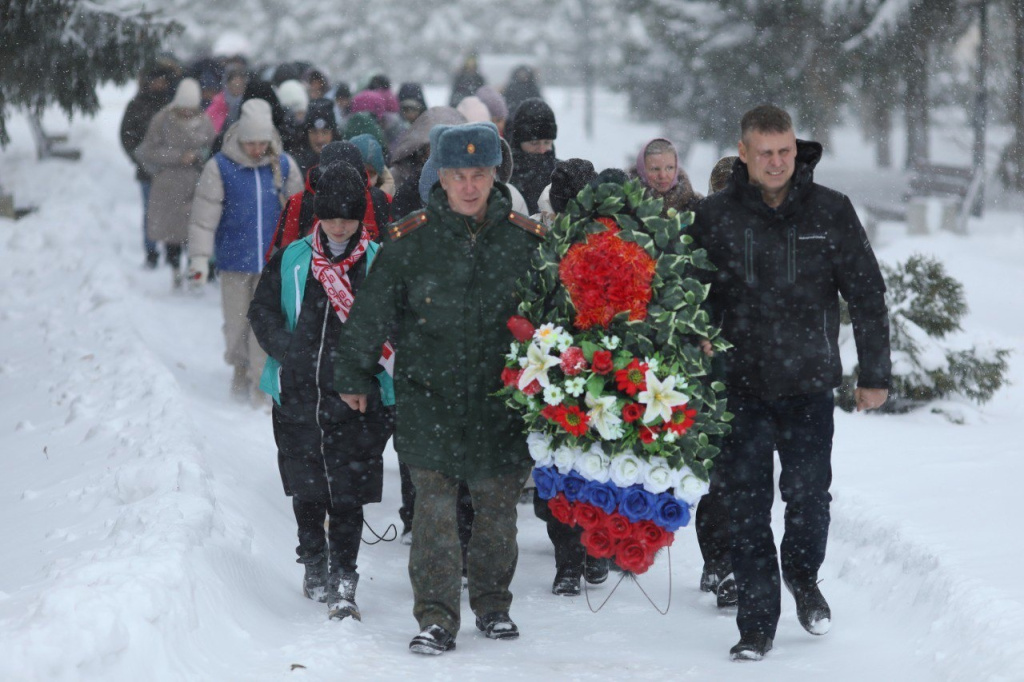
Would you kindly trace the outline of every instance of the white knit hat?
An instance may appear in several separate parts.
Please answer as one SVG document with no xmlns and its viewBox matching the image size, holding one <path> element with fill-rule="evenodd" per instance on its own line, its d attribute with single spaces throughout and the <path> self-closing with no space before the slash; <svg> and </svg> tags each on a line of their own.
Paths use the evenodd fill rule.
<svg viewBox="0 0 1024 682">
<path fill-rule="evenodd" d="M 293 112 L 299 111 L 303 112 L 307 110 L 309 99 L 307 91 L 304 85 L 300 81 L 293 79 L 282 82 L 275 90 L 281 105 Z"/>
<path fill-rule="evenodd" d="M 199 82 L 192 78 L 185 78 L 179 84 L 175 92 L 171 105 L 173 108 L 186 109 L 196 109 L 200 107 L 201 103 L 201 90 Z"/>
<path fill-rule="evenodd" d="M 240 142 L 262 142 L 271 141 L 274 136 L 274 128 L 271 109 L 270 105 L 263 99 L 249 99 L 242 104 L 240 117 L 237 123 L 237 133 Z"/>
</svg>

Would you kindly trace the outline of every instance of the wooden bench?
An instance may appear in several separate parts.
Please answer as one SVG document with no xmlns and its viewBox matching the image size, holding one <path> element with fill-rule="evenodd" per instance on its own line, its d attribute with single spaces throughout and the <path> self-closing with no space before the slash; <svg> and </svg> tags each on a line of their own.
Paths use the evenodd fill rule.
<svg viewBox="0 0 1024 682">
<path fill-rule="evenodd" d="M 908 188 L 903 194 L 901 203 L 868 202 L 864 205 L 865 219 L 865 228 L 872 239 L 877 232 L 878 224 L 883 221 L 907 221 L 911 233 L 928 233 L 927 204 L 919 199 L 936 198 L 943 201 L 942 228 L 959 233 L 966 233 L 967 215 L 980 215 L 980 203 L 981 175 L 976 176 L 971 168 L 934 164 L 920 165 L 912 171 L 908 180 Z"/>
</svg>

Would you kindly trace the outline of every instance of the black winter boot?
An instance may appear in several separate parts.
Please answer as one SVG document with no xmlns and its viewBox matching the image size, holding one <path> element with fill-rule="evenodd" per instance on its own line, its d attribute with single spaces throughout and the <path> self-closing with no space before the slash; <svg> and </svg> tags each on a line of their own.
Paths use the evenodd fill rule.
<svg viewBox="0 0 1024 682">
<path fill-rule="evenodd" d="M 326 603 L 328 599 L 328 558 L 324 555 L 319 557 L 313 557 L 304 562 L 305 566 L 305 573 L 303 581 L 303 594 L 308 598 L 320 603 Z"/>
<path fill-rule="evenodd" d="M 552 588 L 552 593 L 561 596 L 577 596 L 581 594 L 581 577 L 579 568 L 574 566 L 564 566 L 556 568 L 556 574 Z"/>
<path fill-rule="evenodd" d="M 829 606 L 818 587 L 816 579 L 798 581 L 786 579 L 784 581 L 787 588 L 794 596 L 796 603 L 798 619 L 800 623 L 807 632 L 814 635 L 823 635 L 829 632 L 831 625 L 831 614 Z"/>
<path fill-rule="evenodd" d="M 329 597 L 328 602 L 329 618 L 340 620 L 349 617 L 361 622 L 361 615 L 354 598 L 359 577 L 355 571 L 340 571 L 331 573 L 329 581 Z"/>
<path fill-rule="evenodd" d="M 773 648 L 773 639 L 762 633 L 749 633 L 741 635 L 740 641 L 730 649 L 730 659 L 736 661 L 760 661 Z"/>
<path fill-rule="evenodd" d="M 593 585 L 602 584 L 607 580 L 609 573 L 609 559 L 597 559 L 588 556 L 585 560 L 584 577 L 587 583 Z"/>
</svg>

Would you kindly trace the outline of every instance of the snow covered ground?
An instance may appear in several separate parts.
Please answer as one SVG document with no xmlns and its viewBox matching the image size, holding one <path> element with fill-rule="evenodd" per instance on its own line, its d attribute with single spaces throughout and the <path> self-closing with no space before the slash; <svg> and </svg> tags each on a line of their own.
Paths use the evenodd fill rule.
<svg viewBox="0 0 1024 682">
<path fill-rule="evenodd" d="M 457 651 L 434 660 L 412 656 L 406 646 L 415 629 L 405 547 L 394 541 L 361 548 L 359 601 L 364 622 L 327 622 L 325 608 L 301 597 L 291 505 L 281 491 L 269 416 L 228 399 L 229 368 L 223 361 L 218 290 L 172 294 L 167 270 L 142 270 L 138 188 L 117 141 L 117 126 L 131 90 L 104 89 L 100 115 L 72 123 L 70 140 L 84 151 L 81 161 L 36 160 L 27 124 L 19 115 L 10 123 L 14 143 L 0 154 L 0 178 L 21 204 L 40 208 L 18 222 L 0 220 L 0 543 L 0 680 L 52 680 L 614 679 L 773 680 L 1024 680 L 1024 542 L 1017 515 L 1024 470 L 1019 425 L 1024 419 L 1024 217 L 1003 205 L 970 224 L 970 236 L 908 237 L 902 225 L 885 225 L 876 244 L 879 258 L 892 262 L 917 251 L 936 256 L 964 284 L 970 310 L 965 327 L 971 339 L 1013 349 L 1009 385 L 984 407 L 953 401 L 938 406 L 964 423 L 927 410 L 900 416 L 837 413 L 833 523 L 822 587 L 833 608 L 834 626 L 828 637 L 813 638 L 801 630 L 787 594 L 774 651 L 759 664 L 731 664 L 726 653 L 737 638 L 733 612 L 717 611 L 712 597 L 696 590 L 701 563 L 691 527 L 680 531 L 669 562 L 663 558 L 639 583 L 668 614 L 660 616 L 634 584 L 623 583 L 602 610 L 593 614 L 586 599 L 550 595 L 554 559 L 543 526 L 528 507 L 519 507 L 521 555 L 512 614 L 524 634 L 515 642 L 488 641 L 473 629 L 467 603 Z M 559 157 L 590 157 L 598 168 L 622 164 L 657 128 L 629 121 L 622 99 L 606 93 L 598 98 L 596 142 L 588 142 L 572 122 L 583 119 L 580 94 L 553 89 L 548 94 L 560 122 Z M 840 154 L 825 156 L 819 175 L 858 200 L 878 178 L 858 134 L 847 129 L 836 137 Z M 395 454 L 388 453 L 383 503 L 368 508 L 367 520 L 379 534 L 398 520 L 399 487 Z M 716 154 L 697 143 L 686 166 L 702 189 Z M 589 592 L 595 608 L 612 591 L 610 582 Z M 56 130 L 67 125 L 53 113 L 45 120 Z"/>
</svg>

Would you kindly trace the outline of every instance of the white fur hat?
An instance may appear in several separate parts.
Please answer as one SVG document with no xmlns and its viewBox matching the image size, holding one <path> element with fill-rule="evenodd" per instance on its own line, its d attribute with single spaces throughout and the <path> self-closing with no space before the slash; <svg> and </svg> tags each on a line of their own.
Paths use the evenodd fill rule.
<svg viewBox="0 0 1024 682">
<path fill-rule="evenodd" d="M 293 112 L 299 111 L 303 112 L 307 110 L 309 100 L 308 93 L 304 85 L 299 80 L 291 79 L 283 82 L 276 88 L 276 92 L 281 105 Z"/>
<path fill-rule="evenodd" d="M 475 96 L 469 96 L 462 99 L 455 109 L 464 116 L 468 122 L 473 123 L 491 121 L 490 111 L 482 100 Z"/>
</svg>

